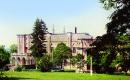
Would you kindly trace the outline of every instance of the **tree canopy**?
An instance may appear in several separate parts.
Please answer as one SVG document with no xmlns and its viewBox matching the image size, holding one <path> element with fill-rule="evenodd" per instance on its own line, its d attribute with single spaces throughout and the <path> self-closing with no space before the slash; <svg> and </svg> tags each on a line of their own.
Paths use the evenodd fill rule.
<svg viewBox="0 0 130 80">
<path fill-rule="evenodd" d="M 10 53 L 17 53 L 17 48 L 18 48 L 16 44 L 12 44 L 10 47 Z"/>
<path fill-rule="evenodd" d="M 65 46 L 67 45 L 63 43 L 59 43 L 53 52 L 53 62 L 54 62 L 56 66 L 61 66 L 62 69 L 62 66 L 66 59 L 70 58 L 72 54 L 71 53 L 71 49 L 67 46 Z"/>
<path fill-rule="evenodd" d="M 47 33 L 47 29 L 46 24 L 42 21 L 44 20 L 37 19 L 35 23 L 34 30 L 33 28 L 33 33 L 31 34 L 32 38 L 32 43 L 31 41 L 32 45 L 31 48 L 30 48 L 32 52 L 33 57 L 42 57 L 46 52 L 45 38 L 45 34 Z"/>
<path fill-rule="evenodd" d="M 32 35 L 31 33 L 32 40 L 31 44 L 32 42 L 32 44 L 30 48 L 32 56 L 35 58 L 36 64 L 36 68 L 37 70 L 38 63 L 40 59 L 40 58 L 44 56 L 46 52 L 46 48 L 45 41 L 46 37 L 45 36 L 47 32 L 47 28 L 46 25 L 42 19 L 36 19 L 35 24 L 34 22 L 34 27 Z"/>
<path fill-rule="evenodd" d="M 107 9 L 114 8 L 115 11 L 112 13 L 110 18 L 111 20 L 108 24 L 107 22 L 106 28 L 107 26 L 107 33 L 112 33 L 117 35 L 118 34 L 122 34 L 128 32 L 130 28 L 130 1 L 128 0 L 100 0 L 103 4 L 106 10 Z"/>
<path fill-rule="evenodd" d="M 5 47 L 1 45 L 0 48 L 0 65 L 1 63 L 0 68 L 4 68 L 2 67 L 7 64 L 8 63 L 9 63 L 10 54 L 9 53 L 5 48 Z"/>
<path fill-rule="evenodd" d="M 130 64 L 129 65 L 130 59 L 130 55 L 129 48 L 128 46 L 130 42 L 129 43 L 129 38 L 130 20 L 130 0 L 100 0 L 100 1 L 104 6 L 105 9 L 108 10 L 112 8 L 115 10 L 111 15 L 109 18 L 110 20 L 110 22 L 106 24 L 106 30 L 107 28 L 106 34 L 97 37 L 95 42 L 92 44 L 96 46 L 95 49 L 95 53 L 93 59 L 94 57 L 94 66 L 101 69 L 97 69 L 95 70 L 105 71 L 105 72 L 113 70 L 112 68 L 115 68 L 117 64 L 120 64 L 121 67 L 125 69 L 123 69 L 126 73 L 129 68 Z"/>
</svg>

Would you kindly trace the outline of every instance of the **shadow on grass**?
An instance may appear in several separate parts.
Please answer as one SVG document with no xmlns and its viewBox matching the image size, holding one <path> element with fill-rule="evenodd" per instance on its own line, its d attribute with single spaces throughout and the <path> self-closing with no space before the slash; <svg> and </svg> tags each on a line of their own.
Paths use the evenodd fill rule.
<svg viewBox="0 0 130 80">
<path fill-rule="evenodd" d="M 130 76 L 130 74 L 120 73 L 115 73 L 111 74 L 108 75 L 117 75 L 126 76 Z"/>
<path fill-rule="evenodd" d="M 112 75 L 116 75 L 119 76 L 117 75 L 122 76 L 130 76 L 130 74 L 120 73 L 94 73 L 97 74 L 101 74 Z"/>
<path fill-rule="evenodd" d="M 23 79 L 24 80 L 24 79 L 31 80 L 35 78 L 23 78 L 19 77 L 21 78 L 17 77 L 3 77 L 5 78 L 0 78 L 0 80 L 19 80 Z"/>
</svg>

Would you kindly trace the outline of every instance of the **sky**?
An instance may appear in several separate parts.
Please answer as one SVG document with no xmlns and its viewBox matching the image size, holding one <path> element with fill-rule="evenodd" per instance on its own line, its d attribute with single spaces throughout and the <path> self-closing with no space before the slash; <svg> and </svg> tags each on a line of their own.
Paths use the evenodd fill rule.
<svg viewBox="0 0 130 80">
<path fill-rule="evenodd" d="M 53 24 L 54 26 L 56 34 L 57 33 L 62 33 L 64 28 L 66 32 L 74 32 L 74 27 L 76 26 L 78 30 L 78 32 L 82 33 L 83 32 L 89 33 L 91 35 L 95 37 L 98 36 L 100 36 L 105 33 L 106 29 L 105 26 L 108 21 L 109 21 L 108 17 L 109 17 L 111 12 L 103 9 L 103 6 L 100 2 L 99 4 L 99 0 L 0 0 L 0 45 L 10 46 L 12 44 L 17 44 L 17 39 L 16 35 L 19 34 L 28 34 L 32 33 L 32 32 L 34 25 L 35 20 L 38 18 L 42 19 L 45 22 L 49 32 L 52 32 Z"/>
</svg>

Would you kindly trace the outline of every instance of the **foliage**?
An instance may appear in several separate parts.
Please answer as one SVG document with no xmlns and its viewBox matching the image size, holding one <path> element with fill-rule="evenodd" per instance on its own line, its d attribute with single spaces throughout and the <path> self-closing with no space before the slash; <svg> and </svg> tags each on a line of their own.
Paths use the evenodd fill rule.
<svg viewBox="0 0 130 80">
<path fill-rule="evenodd" d="M 9 59 L 10 55 L 8 51 L 7 51 L 3 45 L 1 45 L 0 48 L 0 79 L 5 80 L 3 79 L 4 77 L 3 69 L 5 65 L 9 63 Z"/>
<path fill-rule="evenodd" d="M 108 0 L 99 0 L 104 4 L 102 5 L 107 6 L 111 8 L 112 7 L 114 7 L 114 5 L 116 5 L 115 8 L 115 10 L 112 14 L 110 18 L 111 20 L 108 24 L 107 22 L 106 28 L 107 26 L 107 33 L 120 34 L 126 33 L 128 30 L 129 28 L 130 30 L 130 24 L 129 26 L 130 22 L 129 19 L 130 21 L 130 15 L 129 17 L 130 13 L 130 1 L 128 0 L 114 0 L 116 1 Z M 108 6 L 111 5 L 112 5 L 112 6 Z M 106 3 L 108 4 L 105 4 Z"/>
<path fill-rule="evenodd" d="M 130 1 L 128 0 L 100 0 L 101 3 L 103 3 L 105 9 L 109 10 L 109 9 L 113 8 L 115 11 L 111 14 L 110 19 L 111 20 L 110 22 L 106 24 L 107 33 L 101 36 L 97 37 L 97 40 L 92 44 L 96 46 L 95 51 L 96 54 L 94 54 L 94 64 L 95 62 L 94 66 L 99 67 L 101 70 L 103 65 L 104 68 L 105 66 L 105 72 L 110 71 L 109 69 L 114 67 L 116 64 L 122 64 L 122 68 L 123 67 L 125 72 L 127 72 L 130 59 L 129 48 L 130 47 L 126 45 L 129 44 L 129 36 L 128 38 L 129 34 L 128 34 L 130 27 Z M 100 69 L 95 69 L 98 70 Z M 119 55 L 121 56 L 118 56 Z M 101 65 L 98 65 L 99 64 Z"/>
<path fill-rule="evenodd" d="M 52 67 L 52 61 L 50 55 L 45 55 L 40 59 L 39 64 L 40 70 L 43 72 L 51 71 Z"/>
<path fill-rule="evenodd" d="M 84 60 L 84 56 L 81 54 L 77 54 L 76 56 L 72 56 L 70 61 L 73 66 L 76 65 L 78 66 L 76 67 L 82 69 L 85 63 Z"/>
<path fill-rule="evenodd" d="M 17 45 L 16 44 L 12 44 L 10 47 L 10 53 L 17 53 Z"/>
<path fill-rule="evenodd" d="M 70 62 L 74 67 L 77 62 L 75 55 L 74 57 L 73 55 L 70 59 Z"/>
<path fill-rule="evenodd" d="M 9 80 L 7 76 L 4 75 L 4 73 L 0 73 L 0 80 Z"/>
<path fill-rule="evenodd" d="M 121 0 L 115 0 L 115 1 L 113 0 L 114 1 L 110 0 L 100 0 L 101 4 L 102 2 L 104 6 L 103 6 L 106 10 L 110 10 L 109 9 L 118 7 L 116 1 L 119 1 Z"/>
<path fill-rule="evenodd" d="M 79 62 L 83 60 L 84 58 L 82 54 L 77 54 L 75 57 L 77 62 Z"/>
<path fill-rule="evenodd" d="M 82 69 L 84 65 L 84 59 L 83 61 L 84 57 L 82 54 L 78 54 L 75 56 L 76 60 L 77 68 Z"/>
<path fill-rule="evenodd" d="M 112 63 L 113 58 L 112 54 L 114 54 L 109 52 L 110 51 L 102 51 L 104 52 L 100 52 L 96 54 L 94 54 L 93 59 L 93 65 L 95 69 L 96 72 L 99 73 L 113 73 L 114 71 L 113 72 L 114 68 L 109 65 Z"/>
<path fill-rule="evenodd" d="M 115 65 L 122 66 L 123 64 L 123 56 L 121 55 L 117 55 L 116 57 L 112 62 L 110 66 L 115 68 L 117 66 Z"/>
<path fill-rule="evenodd" d="M 111 8 L 116 9 L 120 9 L 124 7 L 125 6 L 129 6 L 130 4 L 129 5 L 130 1 L 128 0 L 100 0 L 101 4 L 102 2 L 104 7 L 106 10 L 113 9 Z"/>
<path fill-rule="evenodd" d="M 111 66 L 109 66 L 112 62 L 113 59 L 115 59 L 115 57 L 117 54 L 116 49 L 117 51 L 117 46 L 116 48 L 118 41 L 114 36 L 113 34 L 104 34 L 103 36 L 97 37 L 96 41 L 92 44 L 93 46 L 94 44 L 95 48 L 93 48 L 92 53 L 96 53 L 94 54 L 93 55 L 93 64 L 96 72 L 101 72 L 105 73 L 110 71 Z"/>
<path fill-rule="evenodd" d="M 10 55 L 8 51 L 6 50 L 4 46 L 0 46 L 0 62 L 1 66 L 0 64 L 0 69 L 4 67 L 3 66 L 7 64 L 8 62 L 9 64 L 9 59 Z"/>
<path fill-rule="evenodd" d="M 32 43 L 31 41 L 32 45 L 30 48 L 32 56 L 35 58 L 36 62 L 36 69 L 37 67 L 37 61 L 38 63 L 40 59 L 46 52 L 45 38 L 45 35 L 47 32 L 46 24 L 41 20 L 39 19 L 37 19 L 35 23 L 35 26 L 33 30 L 33 33 L 31 34 L 32 38 Z"/>
<path fill-rule="evenodd" d="M 59 43 L 55 49 L 53 53 L 53 62 L 54 66 L 61 66 L 61 69 L 62 67 L 63 69 L 62 64 L 63 66 L 66 60 L 67 59 L 68 59 L 72 56 L 71 51 L 71 49 L 63 43 Z"/>
<path fill-rule="evenodd" d="M 91 63 L 91 55 L 87 55 L 87 60 L 86 60 L 88 65 L 92 64 Z"/>
<path fill-rule="evenodd" d="M 99 65 L 104 67 L 108 66 L 109 63 L 107 63 L 108 59 L 106 58 L 108 58 L 108 54 L 102 53 L 102 55 L 100 55 L 101 60 L 100 58 L 100 64 Z"/>
<path fill-rule="evenodd" d="M 14 70 L 20 72 L 21 72 L 23 68 L 23 67 L 18 65 L 16 69 Z"/>
<path fill-rule="evenodd" d="M 45 44 L 44 45 L 45 39 L 45 35 L 47 32 L 46 24 L 41 20 L 39 19 L 37 19 L 35 23 L 35 27 L 34 27 L 32 35 L 31 33 L 32 37 L 32 45 L 30 49 L 31 49 L 32 53 L 33 56 L 36 57 L 42 57 L 44 53 L 45 54 L 46 53 Z"/>
</svg>

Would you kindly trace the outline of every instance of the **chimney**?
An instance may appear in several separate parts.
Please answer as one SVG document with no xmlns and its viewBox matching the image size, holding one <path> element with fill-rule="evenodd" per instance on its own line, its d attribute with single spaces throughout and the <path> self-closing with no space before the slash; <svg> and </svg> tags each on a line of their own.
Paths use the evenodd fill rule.
<svg viewBox="0 0 130 80">
<path fill-rule="evenodd" d="M 77 32 L 77 27 L 75 27 L 75 35 Z"/>
</svg>

